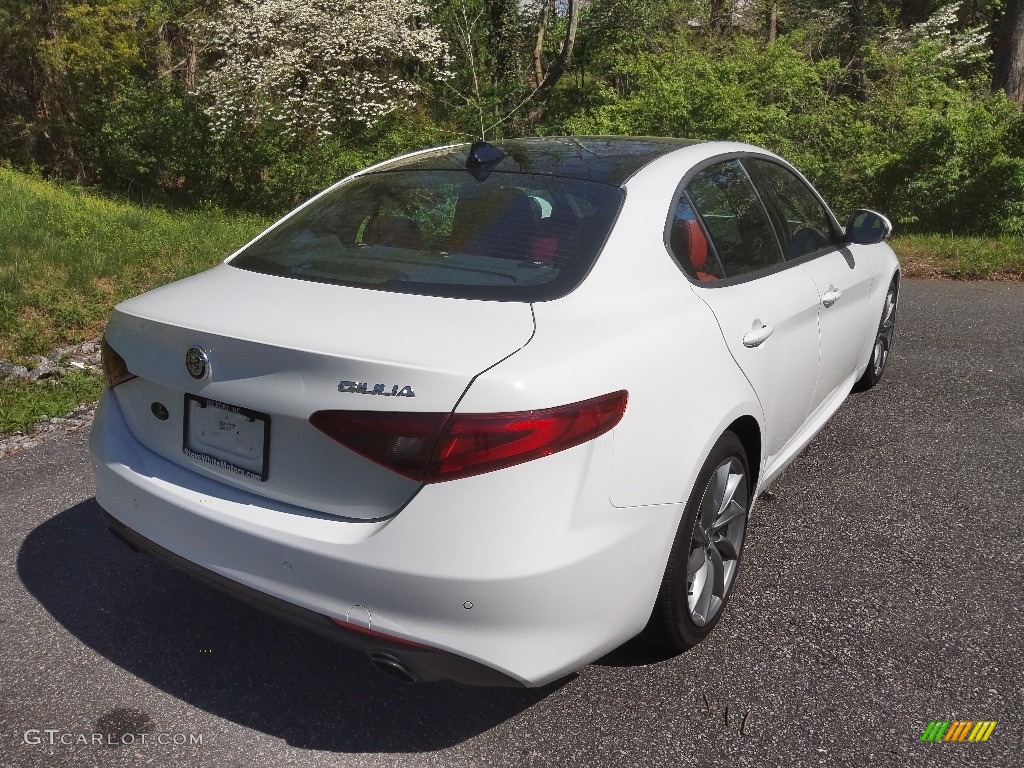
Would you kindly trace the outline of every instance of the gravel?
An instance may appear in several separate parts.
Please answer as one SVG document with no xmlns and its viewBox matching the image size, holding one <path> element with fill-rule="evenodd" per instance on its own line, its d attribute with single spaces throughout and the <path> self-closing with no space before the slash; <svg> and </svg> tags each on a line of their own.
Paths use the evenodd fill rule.
<svg viewBox="0 0 1024 768">
<path fill-rule="evenodd" d="M 18 380 L 33 382 L 60 377 L 75 370 L 101 371 L 100 347 L 98 338 L 78 344 L 55 348 L 43 356 L 32 357 L 33 367 L 17 365 L 10 361 L 0 360 L 0 382 Z M 95 411 L 96 403 L 81 405 L 63 417 L 43 418 L 36 422 L 28 431 L 0 437 L 0 458 L 38 446 L 53 435 L 68 431 L 77 431 L 91 424 Z"/>
</svg>

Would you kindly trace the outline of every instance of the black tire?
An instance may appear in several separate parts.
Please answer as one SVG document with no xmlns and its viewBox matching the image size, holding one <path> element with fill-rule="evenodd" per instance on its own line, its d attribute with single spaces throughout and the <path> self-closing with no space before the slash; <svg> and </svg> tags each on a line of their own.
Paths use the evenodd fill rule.
<svg viewBox="0 0 1024 768">
<path fill-rule="evenodd" d="M 642 635 L 645 640 L 675 650 L 685 650 L 699 643 L 713 630 L 724 612 L 741 559 L 751 492 L 749 465 L 742 443 L 734 433 L 726 431 L 714 446 L 702 468 L 689 498 L 672 546 L 664 577 L 648 624 Z M 726 486 L 738 472 L 741 476 L 731 497 L 739 507 L 715 502 L 716 483 L 721 480 L 720 470 L 727 465 Z M 704 563 L 692 578 L 688 571 L 699 556 L 697 550 L 703 548 Z M 710 604 L 715 610 L 698 611 L 706 588 L 711 590 Z M 715 517 L 719 521 L 732 514 L 732 521 L 718 529 L 714 528 Z M 715 576 L 721 574 L 722 584 L 715 586 Z M 691 606 L 691 591 L 697 592 L 694 598 L 697 606 Z M 712 519 L 712 525 L 707 523 L 709 511 Z M 702 547 L 700 539 L 709 542 Z M 698 518 L 702 522 L 697 532 Z"/>
<path fill-rule="evenodd" d="M 892 343 L 895 326 L 898 298 L 899 284 L 898 277 L 894 276 L 887 291 L 880 321 L 872 347 L 871 356 L 867 367 L 861 378 L 854 384 L 853 392 L 862 392 L 872 388 L 880 381 L 887 365 L 892 347 Z"/>
</svg>

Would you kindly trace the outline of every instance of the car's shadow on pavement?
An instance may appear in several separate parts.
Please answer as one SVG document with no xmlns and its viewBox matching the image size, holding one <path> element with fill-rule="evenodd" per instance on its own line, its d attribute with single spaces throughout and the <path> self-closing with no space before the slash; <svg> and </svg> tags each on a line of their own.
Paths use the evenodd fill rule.
<svg viewBox="0 0 1024 768">
<path fill-rule="evenodd" d="M 680 652 L 656 646 L 637 637 L 610 652 L 603 657 L 593 662 L 594 666 L 611 667 L 649 667 L 673 660 L 679 656 Z"/>
<path fill-rule="evenodd" d="M 48 519 L 29 534 L 18 554 L 18 573 L 25 587 L 58 622 L 83 643 L 133 675 L 195 707 L 302 748 L 346 752 L 396 752 L 429 751 L 449 747 L 491 729 L 548 696 L 565 681 L 539 689 L 478 688 L 445 682 L 409 686 L 376 672 L 362 654 L 267 615 L 199 583 L 148 555 L 135 554 L 106 531 L 94 498 Z"/>
</svg>

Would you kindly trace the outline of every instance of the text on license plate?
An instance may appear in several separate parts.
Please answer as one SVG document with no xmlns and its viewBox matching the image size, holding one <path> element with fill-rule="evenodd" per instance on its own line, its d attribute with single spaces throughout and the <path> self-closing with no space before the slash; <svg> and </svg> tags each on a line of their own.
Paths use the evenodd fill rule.
<svg viewBox="0 0 1024 768">
<path fill-rule="evenodd" d="M 265 481 L 268 473 L 268 453 L 270 420 L 268 415 L 237 406 L 193 395 L 185 394 L 183 452 L 191 458 L 206 462 L 218 468 L 238 474 L 251 479 Z"/>
</svg>

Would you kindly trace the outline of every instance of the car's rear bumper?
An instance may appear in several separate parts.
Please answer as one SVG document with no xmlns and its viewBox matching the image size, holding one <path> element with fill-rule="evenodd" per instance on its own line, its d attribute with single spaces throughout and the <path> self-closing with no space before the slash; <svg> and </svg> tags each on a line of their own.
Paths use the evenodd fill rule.
<svg viewBox="0 0 1024 768">
<path fill-rule="evenodd" d="M 483 664 L 452 654 L 346 628 L 324 615 L 277 598 L 190 562 L 142 536 L 105 511 L 103 515 L 108 529 L 134 550 L 149 553 L 195 578 L 236 598 L 287 621 L 365 652 L 381 670 L 408 682 L 426 682 L 445 679 L 452 679 L 471 684 L 494 686 L 522 687 L 523 683 Z"/>
<path fill-rule="evenodd" d="M 134 438 L 109 391 L 104 393 L 91 436 L 98 499 L 120 537 L 248 600 L 367 651 L 395 659 L 421 680 L 448 678 L 470 683 L 541 686 L 608 652 L 643 629 L 657 592 L 681 510 L 675 505 L 625 509 L 614 508 L 607 497 L 613 435 L 539 460 L 479 477 L 426 486 L 397 516 L 374 522 L 347 520 L 272 501 L 192 472 L 151 452 Z"/>
</svg>

